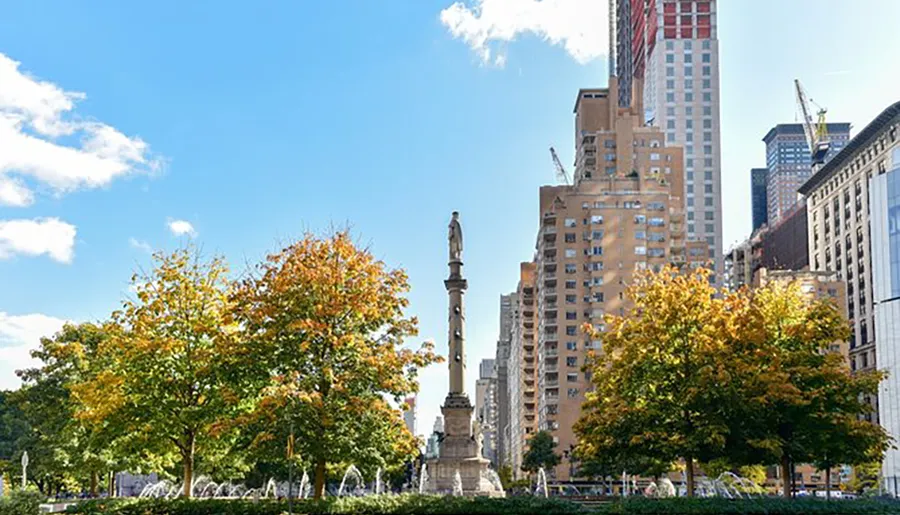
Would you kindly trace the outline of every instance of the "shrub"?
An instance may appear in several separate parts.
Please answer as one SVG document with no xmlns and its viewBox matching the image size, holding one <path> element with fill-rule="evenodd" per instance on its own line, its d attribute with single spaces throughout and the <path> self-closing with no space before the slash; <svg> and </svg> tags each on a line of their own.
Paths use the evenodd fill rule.
<svg viewBox="0 0 900 515">
<path fill-rule="evenodd" d="M 308 515 L 410 515 L 414 514 L 439 515 L 472 514 L 477 515 L 514 514 L 564 515 L 587 514 L 587 510 L 576 504 L 558 500 L 529 497 L 513 497 L 502 499 L 401 495 L 397 496 L 373 496 L 357 498 L 328 499 L 323 501 L 294 501 L 294 513 Z M 278 515 L 287 512 L 287 501 L 262 500 L 255 502 L 248 500 L 177 499 L 168 500 L 142 499 L 138 500 L 104 500 L 88 501 L 69 508 L 68 512 L 89 515 Z"/>
<path fill-rule="evenodd" d="M 5 515 L 37 515 L 41 512 L 39 506 L 43 499 L 42 495 L 36 492 L 19 490 L 13 490 L 8 497 L 0 497 L 0 514 Z"/>
<path fill-rule="evenodd" d="M 890 514 L 900 513 L 900 502 L 884 500 L 834 500 L 830 501 L 812 498 L 790 500 L 773 497 L 762 497 L 745 499 L 705 498 L 688 499 L 684 498 L 662 499 L 632 498 L 613 502 L 602 506 L 598 509 L 598 513 L 631 515 L 658 514 L 710 515 L 727 514 L 753 515 L 812 514 Z"/>
</svg>

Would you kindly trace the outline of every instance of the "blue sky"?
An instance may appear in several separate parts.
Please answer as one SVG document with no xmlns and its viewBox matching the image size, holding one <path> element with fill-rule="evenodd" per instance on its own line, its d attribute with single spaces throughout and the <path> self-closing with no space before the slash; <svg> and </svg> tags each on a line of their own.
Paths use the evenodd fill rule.
<svg viewBox="0 0 900 515">
<path fill-rule="evenodd" d="M 410 0 L 303 2 L 97 2 L 33 1 L 6 4 L 0 11 L 0 121 L 0 191 L 0 388 L 17 386 L 13 373 L 39 334 L 54 330 L 62 320 L 104 319 L 126 294 L 131 271 L 150 262 L 147 249 L 172 249 L 190 240 L 227 257 L 236 272 L 290 238 L 347 224 L 381 259 L 410 273 L 412 311 L 420 318 L 421 336 L 446 349 L 446 225 L 452 210 L 460 210 L 466 239 L 469 383 L 473 383 L 479 359 L 492 355 L 498 332 L 498 296 L 515 288 L 519 262 L 532 257 L 537 219 L 538 186 L 555 180 L 547 147 L 554 144 L 566 164 L 572 161 L 573 102 L 578 88 L 606 85 L 605 0 L 470 0 L 451 9 L 451 0 Z M 792 79 L 799 77 L 817 102 L 830 108 L 831 121 L 850 121 L 858 129 L 899 97 L 900 70 L 887 56 L 899 48 L 894 34 L 900 3 L 889 0 L 723 0 L 719 1 L 725 235 L 726 247 L 750 231 L 749 168 L 765 164 L 761 138 L 774 123 L 795 121 Z M 418 431 L 428 431 L 446 391 L 445 365 L 424 372 Z M 44 140 L 45 147 L 21 143 Z"/>
</svg>

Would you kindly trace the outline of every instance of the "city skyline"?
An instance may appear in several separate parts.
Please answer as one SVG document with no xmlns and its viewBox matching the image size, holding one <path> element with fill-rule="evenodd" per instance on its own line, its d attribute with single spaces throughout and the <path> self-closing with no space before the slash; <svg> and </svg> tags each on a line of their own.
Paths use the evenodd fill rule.
<svg viewBox="0 0 900 515">
<path fill-rule="evenodd" d="M 605 35 L 597 42 L 574 41 L 534 24 L 513 31 L 520 39 L 498 42 L 489 65 L 450 33 L 440 17 L 450 1 L 363 8 L 351 21 L 350 30 L 363 30 L 370 19 L 388 25 L 401 15 L 418 21 L 419 29 L 379 34 L 369 49 L 357 37 L 328 49 L 343 63 L 336 67 L 319 54 L 304 49 L 345 20 L 324 6 L 311 13 L 324 21 L 320 29 L 298 9 L 293 13 L 305 30 L 293 40 L 279 10 L 257 14 L 247 22 L 257 32 L 267 22 L 277 27 L 268 38 L 244 46 L 228 42 L 225 32 L 190 32 L 209 15 L 225 31 L 240 27 L 236 14 L 188 11 L 163 50 L 121 38 L 140 29 L 131 18 L 142 18 L 124 7 L 105 13 L 76 13 L 59 3 L 47 13 L 26 5 L 10 7 L 0 24 L 0 54 L 21 64 L 16 69 L 67 90 L 88 95 L 74 107 L 79 118 L 100 120 L 130 137 L 139 136 L 159 159 L 161 169 L 74 192 L 28 176 L 34 192 L 30 207 L 0 206 L 0 221 L 56 218 L 75 227 L 75 234 L 63 230 L 63 245 L 47 247 L 45 255 L 31 256 L 10 242 L 10 225 L 5 226 L 0 253 L 0 339 L 0 361 L 16 369 L 25 347 L 64 320 L 99 320 L 118 307 L 132 269 L 149 264 L 146 249 L 171 249 L 190 240 L 227 256 L 236 274 L 243 265 L 307 229 L 316 233 L 345 222 L 390 265 L 407 268 L 413 286 L 411 312 L 421 319 L 421 340 L 432 339 L 445 351 L 445 306 L 440 259 L 445 241 L 432 235 L 445 224 L 446 213 L 458 209 L 467 227 L 466 267 L 469 275 L 469 371 L 484 358 L 493 357 L 498 333 L 498 297 L 515 289 L 519 262 L 529 260 L 534 247 L 539 186 L 554 184 L 547 145 L 556 145 L 566 166 L 572 162 L 571 100 L 581 87 L 606 87 Z M 829 13 L 811 10 L 812 2 L 732 2 L 719 7 L 722 113 L 723 251 L 750 232 L 749 169 L 765 165 L 758 137 L 776 124 L 795 121 L 791 79 L 799 77 L 834 120 L 852 122 L 853 135 L 896 98 L 891 97 L 900 72 L 878 65 L 878 49 L 890 42 L 887 35 L 869 30 L 864 14 L 835 3 Z M 437 365 L 423 373 L 418 415 L 426 428 L 438 413 L 446 382 L 446 365 Z M 753 70 L 776 44 L 752 34 L 761 18 L 783 34 L 777 61 L 765 74 Z M 806 44 L 821 30 L 869 36 L 851 50 L 846 43 L 814 38 L 828 60 L 810 60 Z M 470 194 L 453 199 L 434 195 L 444 175 L 455 174 Z M 47 46 L 33 45 L 29 34 L 47 25 L 55 32 Z M 885 20 L 898 18 L 900 7 L 891 2 L 871 2 Z M 350 144 L 371 161 L 365 167 L 342 160 Z M 482 31 L 490 45 L 502 31 L 501 16 Z M 16 386 L 9 367 L 0 369 L 0 387 Z M 180 55 L 204 34 L 224 48 L 204 44 Z M 146 29 L 161 32 L 167 20 L 150 16 Z M 363 63 L 378 53 L 383 67 Z M 467 389 L 474 392 L 475 374 L 469 373 Z M 356 84 L 366 84 L 366 93 L 355 95 Z M 198 64 L 199 52 L 209 52 L 208 59 Z M 562 48 L 541 39 L 560 40 Z M 482 19 L 491 1 L 483 1 Z M 423 113 L 441 117 L 438 124 Z"/>
</svg>

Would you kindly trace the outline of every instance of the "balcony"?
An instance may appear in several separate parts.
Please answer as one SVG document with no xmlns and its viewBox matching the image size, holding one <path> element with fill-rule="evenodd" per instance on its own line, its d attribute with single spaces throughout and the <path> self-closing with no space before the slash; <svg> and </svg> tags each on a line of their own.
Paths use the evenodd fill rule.
<svg viewBox="0 0 900 515">
<path fill-rule="evenodd" d="M 554 277 L 550 279 L 546 279 L 544 282 L 544 287 L 550 289 L 555 289 L 557 286 L 557 281 Z"/>
<path fill-rule="evenodd" d="M 552 348 L 544 348 L 541 354 L 545 357 L 557 357 L 558 355 L 558 349 L 554 347 Z"/>
</svg>

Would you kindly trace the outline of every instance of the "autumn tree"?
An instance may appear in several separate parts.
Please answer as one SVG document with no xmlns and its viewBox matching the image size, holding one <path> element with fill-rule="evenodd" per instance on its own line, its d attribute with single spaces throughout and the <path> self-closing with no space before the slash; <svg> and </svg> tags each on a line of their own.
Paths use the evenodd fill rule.
<svg viewBox="0 0 900 515">
<path fill-rule="evenodd" d="M 153 256 L 155 267 L 151 272 L 137 274 L 131 279 L 137 298 L 124 301 L 122 309 L 114 313 L 108 326 L 109 336 L 100 345 L 99 353 L 105 364 L 105 368 L 85 381 L 73 386 L 72 391 L 79 404 L 77 415 L 80 419 L 99 426 L 110 423 L 120 429 L 122 434 L 140 442 L 134 449 L 145 459 L 163 463 L 179 461 L 183 472 L 183 495 L 190 497 L 196 457 L 208 457 L 223 446 L 224 436 L 217 432 L 240 408 L 239 374 L 234 371 L 241 355 L 234 324 L 227 321 L 231 308 L 231 287 L 224 262 L 221 258 L 203 259 L 195 249 L 185 248 L 169 254 L 158 253 Z"/>
<path fill-rule="evenodd" d="M 772 281 L 752 292 L 741 292 L 750 300 L 739 319 L 740 335 L 732 340 L 731 371 L 734 397 L 727 404 L 732 420 L 728 451 L 733 459 L 747 463 L 778 463 L 785 481 L 784 496 L 791 497 L 789 479 L 792 475 L 792 463 L 816 463 L 830 473 L 830 469 L 839 464 L 856 464 L 881 459 L 890 441 L 883 428 L 860 419 L 872 409 L 864 399 L 877 394 L 877 387 L 883 376 L 881 372 L 851 373 L 844 356 L 830 350 L 835 343 L 849 338 L 849 326 L 830 299 L 813 299 L 802 292 L 799 283 Z"/>
<path fill-rule="evenodd" d="M 637 274 L 627 293 L 634 306 L 623 316 L 610 315 L 606 317 L 607 332 L 593 334 L 594 339 L 602 340 L 603 349 L 594 358 L 591 366 L 595 391 L 588 394 L 575 429 L 579 438 L 578 455 L 588 460 L 612 453 L 622 462 L 669 463 L 682 460 L 686 463 L 687 495 L 694 496 L 694 460 L 709 460 L 721 454 L 729 426 L 720 408 L 722 387 L 729 379 L 728 363 L 721 358 L 727 351 L 723 334 L 728 328 L 724 301 L 715 297 L 717 290 L 709 283 L 709 272 L 701 268 L 685 275 L 670 267 L 657 273 L 649 272 Z"/>
<path fill-rule="evenodd" d="M 404 339 L 417 334 L 417 319 L 405 316 L 409 287 L 406 274 L 400 269 L 390 269 L 366 250 L 357 247 L 347 232 L 338 232 L 322 239 L 309 235 L 266 258 L 240 286 L 235 295 L 235 322 L 240 324 L 255 356 L 246 363 L 262 378 L 264 386 L 257 398 L 253 416 L 269 429 L 258 434 L 254 445 L 263 446 L 275 442 L 274 449 L 282 449 L 289 422 L 295 430 L 295 453 L 315 468 L 314 494 L 317 499 L 323 495 L 328 467 L 338 464 L 400 465 L 416 452 L 416 440 L 405 427 L 397 410 L 388 400 L 399 405 L 403 397 L 417 390 L 417 370 L 439 360 L 429 342 L 416 351 L 403 347 Z"/>
</svg>

